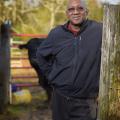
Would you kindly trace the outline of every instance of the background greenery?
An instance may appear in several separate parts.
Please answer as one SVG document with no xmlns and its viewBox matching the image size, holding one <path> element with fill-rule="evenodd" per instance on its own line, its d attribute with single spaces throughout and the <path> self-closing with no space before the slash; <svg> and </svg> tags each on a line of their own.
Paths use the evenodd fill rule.
<svg viewBox="0 0 120 120">
<path fill-rule="evenodd" d="M 43 34 L 49 34 L 47 33 L 51 30 L 50 29 L 57 25 L 62 24 L 66 21 L 65 11 L 66 9 L 66 1 L 68 0 L 0 0 L 0 23 L 1 23 L 8 19 L 12 22 L 12 30 L 18 33 L 29 33 L 36 34 L 34 33 Z M 90 19 L 94 19 L 98 21 L 102 21 L 102 6 L 101 6 L 98 4 L 97 4 L 96 0 L 87 0 L 89 11 L 89 17 Z"/>
</svg>

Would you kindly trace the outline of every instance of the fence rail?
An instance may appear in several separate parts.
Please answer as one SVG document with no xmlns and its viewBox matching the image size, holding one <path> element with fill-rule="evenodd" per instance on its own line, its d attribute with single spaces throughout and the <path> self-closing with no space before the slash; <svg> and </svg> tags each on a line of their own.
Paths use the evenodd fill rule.
<svg viewBox="0 0 120 120">
<path fill-rule="evenodd" d="M 15 79 L 22 79 L 20 78 L 24 79 L 29 78 L 30 79 L 37 78 L 37 76 L 13 76 L 10 78 Z"/>
<path fill-rule="evenodd" d="M 28 57 L 22 58 L 24 57 L 20 58 L 22 57 L 18 57 L 14 58 L 11 58 L 11 60 L 22 60 L 20 59 L 24 60 L 28 60 Z"/>
<path fill-rule="evenodd" d="M 24 87 L 38 86 L 38 82 L 36 80 L 36 84 L 35 82 L 31 82 L 32 78 L 33 80 L 38 78 L 37 75 L 32 67 L 29 62 L 29 59 L 26 53 L 26 50 L 22 50 L 18 48 L 18 45 L 21 44 L 25 44 L 23 43 L 20 42 L 20 43 L 15 43 L 11 45 L 11 49 L 15 49 L 18 51 L 11 51 L 12 54 L 10 60 L 11 58 L 11 69 L 12 73 L 11 78 L 11 84 L 14 83 L 18 86 L 21 87 L 26 86 Z M 22 83 L 19 83 L 19 79 L 22 80 Z M 21 73 L 21 71 L 23 72 L 24 70 L 24 74 Z M 28 84 L 28 80 L 30 81 Z M 26 83 L 27 80 L 27 85 Z M 30 70 L 30 74 L 29 72 Z"/>
</svg>

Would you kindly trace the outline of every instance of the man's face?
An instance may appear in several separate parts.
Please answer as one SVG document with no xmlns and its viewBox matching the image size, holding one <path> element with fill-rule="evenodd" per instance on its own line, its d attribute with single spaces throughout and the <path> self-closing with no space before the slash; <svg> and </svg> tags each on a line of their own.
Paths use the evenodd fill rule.
<svg viewBox="0 0 120 120">
<path fill-rule="evenodd" d="M 87 15 L 87 11 L 84 5 L 85 4 L 81 4 L 83 3 L 79 0 L 69 0 L 67 10 L 66 12 L 67 16 L 71 23 L 72 24 L 75 26 L 78 25 L 84 21 L 82 20 L 85 20 Z"/>
</svg>

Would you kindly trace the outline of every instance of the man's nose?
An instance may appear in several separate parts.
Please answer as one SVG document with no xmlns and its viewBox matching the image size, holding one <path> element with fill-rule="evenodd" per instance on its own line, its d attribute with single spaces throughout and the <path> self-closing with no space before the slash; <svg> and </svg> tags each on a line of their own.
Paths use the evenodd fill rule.
<svg viewBox="0 0 120 120">
<path fill-rule="evenodd" d="M 78 14 L 79 12 L 79 10 L 78 9 L 74 9 L 74 14 Z"/>
</svg>

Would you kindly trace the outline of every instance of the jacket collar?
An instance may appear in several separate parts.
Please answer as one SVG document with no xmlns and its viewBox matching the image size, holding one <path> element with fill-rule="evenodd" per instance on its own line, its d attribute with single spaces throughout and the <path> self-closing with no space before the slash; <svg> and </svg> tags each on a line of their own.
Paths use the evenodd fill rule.
<svg viewBox="0 0 120 120">
<path fill-rule="evenodd" d="M 89 24 L 89 20 L 88 19 L 84 21 L 80 24 L 80 30 L 77 35 L 78 35 L 84 31 L 88 25 Z M 67 21 L 63 26 L 62 24 L 63 29 L 72 33 L 68 28 L 68 26 L 70 22 L 71 21 Z"/>
</svg>

